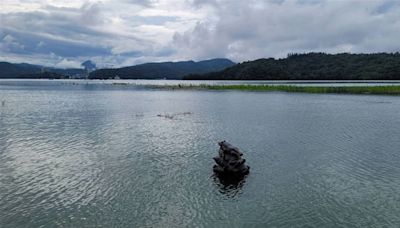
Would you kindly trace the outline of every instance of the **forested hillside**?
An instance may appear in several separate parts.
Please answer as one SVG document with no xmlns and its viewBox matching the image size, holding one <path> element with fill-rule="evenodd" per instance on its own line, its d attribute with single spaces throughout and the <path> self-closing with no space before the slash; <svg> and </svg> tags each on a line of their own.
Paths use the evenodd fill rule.
<svg viewBox="0 0 400 228">
<path fill-rule="evenodd" d="M 290 54 L 287 58 L 281 59 L 267 58 L 269 59 L 260 59 L 241 63 L 221 71 L 204 74 L 193 74 L 185 76 L 184 79 L 191 80 L 391 80 L 400 79 L 400 53 L 356 54 L 349 54 L 345 53 L 341 54 L 309 53 L 307 54 Z"/>
</svg>

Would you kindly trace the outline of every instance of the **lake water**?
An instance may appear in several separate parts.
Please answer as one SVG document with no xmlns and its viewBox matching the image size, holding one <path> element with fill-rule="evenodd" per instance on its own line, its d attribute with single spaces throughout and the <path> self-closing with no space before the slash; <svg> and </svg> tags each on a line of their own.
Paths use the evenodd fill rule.
<svg viewBox="0 0 400 228">
<path fill-rule="evenodd" d="M 159 86 L 166 85 L 200 85 L 204 84 L 209 85 L 239 85 L 243 84 L 254 85 L 284 85 L 307 86 L 373 86 L 400 85 L 400 80 L 341 80 L 293 80 L 289 81 L 285 80 L 254 80 L 250 81 L 244 80 L 237 81 L 233 80 L 140 80 L 142 79 L 136 80 L 43 80 L 33 79 L 29 80 L 11 79 L 0 79 L 0 85 L 5 86 L 58 86 L 64 86 L 68 85 L 79 86 L 96 86 L 96 88 L 105 87 L 109 89 L 110 85 L 113 89 L 116 86 L 126 86 L 138 88 L 142 88 L 149 85 L 155 85 Z"/>
<path fill-rule="evenodd" d="M 400 99 L 396 96 L 306 94 L 271 92 L 209 91 L 183 91 L 149 90 L 133 87 L 106 86 L 95 82 L 1 80 L 0 85 L 0 227 L 400 227 Z M 241 149 L 251 169 L 248 177 L 240 185 L 226 186 L 212 175 L 213 157 L 217 155 L 219 140 L 227 140 Z M 159 114 L 172 116 L 167 119 Z"/>
</svg>

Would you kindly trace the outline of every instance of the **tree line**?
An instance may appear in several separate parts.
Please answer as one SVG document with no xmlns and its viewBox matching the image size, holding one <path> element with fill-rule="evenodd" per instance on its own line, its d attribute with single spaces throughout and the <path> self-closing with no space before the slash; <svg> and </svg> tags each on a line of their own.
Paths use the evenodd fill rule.
<svg viewBox="0 0 400 228">
<path fill-rule="evenodd" d="M 182 79 L 191 80 L 396 80 L 400 79 L 400 53 L 394 53 L 355 54 L 345 53 L 337 54 L 315 53 L 309 53 L 301 54 L 291 53 L 286 58 L 278 59 L 270 58 L 244 62 L 225 69 L 221 71 L 202 74 L 193 74 L 187 75 Z"/>
</svg>

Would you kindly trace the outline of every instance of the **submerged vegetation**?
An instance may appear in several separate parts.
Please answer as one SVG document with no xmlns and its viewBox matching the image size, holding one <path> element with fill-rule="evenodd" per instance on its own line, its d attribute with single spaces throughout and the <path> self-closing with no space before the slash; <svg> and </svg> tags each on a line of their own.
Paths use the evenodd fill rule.
<svg viewBox="0 0 400 228">
<path fill-rule="evenodd" d="M 171 90 L 179 89 L 181 90 L 186 89 L 209 90 L 228 90 L 251 91 L 279 91 L 286 92 L 309 93 L 326 93 L 349 94 L 379 94 L 396 95 L 400 95 L 400 85 L 374 86 L 308 86 L 286 85 L 251 85 L 247 84 L 243 85 L 211 85 L 202 84 L 198 85 L 156 85 L 158 86 L 153 85 L 150 87 L 161 89 L 173 89 Z"/>
</svg>

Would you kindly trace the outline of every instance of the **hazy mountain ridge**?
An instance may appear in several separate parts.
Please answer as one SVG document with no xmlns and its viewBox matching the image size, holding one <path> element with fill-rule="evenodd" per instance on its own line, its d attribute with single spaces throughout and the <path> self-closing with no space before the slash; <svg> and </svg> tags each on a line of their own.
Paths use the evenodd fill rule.
<svg viewBox="0 0 400 228">
<path fill-rule="evenodd" d="M 38 65 L 23 63 L 18 64 L 6 62 L 0 62 L 0 78 L 58 78 L 65 78 L 72 77 L 76 75 L 83 75 L 87 74 L 86 69 L 75 68 L 65 69 L 46 67 Z"/>
<path fill-rule="evenodd" d="M 235 65 L 235 63 L 228 59 L 218 58 L 220 59 L 213 59 L 196 62 L 192 61 L 171 62 L 149 63 L 126 67 L 111 69 L 100 69 L 92 72 L 89 76 L 90 79 L 106 79 L 118 77 L 122 79 L 160 79 L 164 78 L 169 79 L 180 79 L 184 76 L 190 74 L 200 74 L 223 70 L 228 67 Z"/>
<path fill-rule="evenodd" d="M 193 74 L 185 76 L 183 79 L 190 80 L 396 80 L 400 79 L 400 53 L 353 54 L 344 53 L 340 54 L 312 53 L 306 54 L 289 54 L 287 58 L 281 59 L 270 58 L 244 62 L 218 72 L 214 72 L 203 74 Z"/>
<path fill-rule="evenodd" d="M 0 78 L 16 78 L 23 77 L 23 75 L 28 74 L 32 74 L 39 73 L 41 72 L 41 68 L 40 66 L 23 63 L 19 64 L 15 64 L 7 62 L 0 62 Z"/>
</svg>

